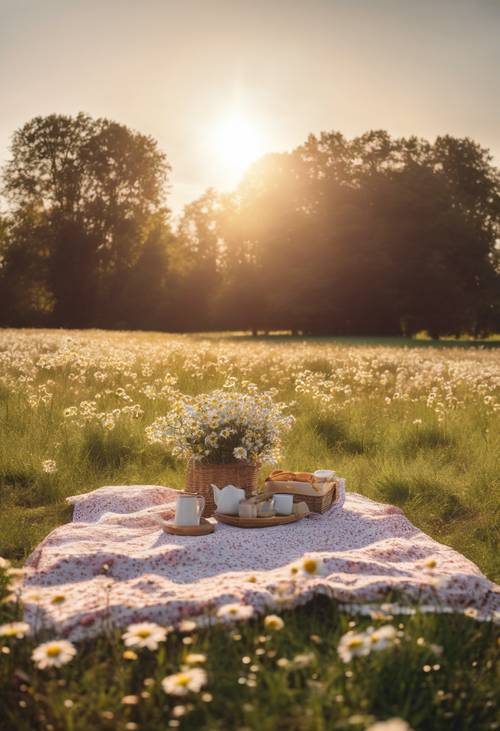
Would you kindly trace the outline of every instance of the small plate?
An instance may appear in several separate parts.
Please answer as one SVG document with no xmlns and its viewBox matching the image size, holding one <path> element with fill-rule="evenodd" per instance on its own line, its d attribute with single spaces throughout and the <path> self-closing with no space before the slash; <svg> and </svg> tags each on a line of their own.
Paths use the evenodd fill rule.
<svg viewBox="0 0 500 731">
<path fill-rule="evenodd" d="M 206 535 L 214 532 L 215 525 L 204 518 L 201 518 L 200 524 L 195 526 L 181 526 L 177 525 L 172 521 L 163 521 L 162 524 L 163 530 L 171 534 L 185 536 L 195 536 Z"/>
</svg>

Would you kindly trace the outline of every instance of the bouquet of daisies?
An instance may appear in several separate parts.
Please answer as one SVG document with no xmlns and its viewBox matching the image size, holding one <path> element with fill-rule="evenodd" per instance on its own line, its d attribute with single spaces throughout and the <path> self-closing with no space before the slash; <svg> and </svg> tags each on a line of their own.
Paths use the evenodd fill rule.
<svg viewBox="0 0 500 731">
<path fill-rule="evenodd" d="M 281 458 L 281 436 L 294 424 L 294 417 L 284 413 L 288 405 L 274 401 L 276 390 L 259 392 L 256 386 L 250 384 L 245 392 L 226 389 L 220 389 L 196 396 L 184 396 L 174 404 L 168 415 L 157 418 L 146 430 L 148 441 L 168 447 L 173 455 L 183 458 L 193 457 L 199 461 L 214 464 L 227 464 L 239 461 L 249 464 L 267 463 L 274 464 Z"/>
</svg>

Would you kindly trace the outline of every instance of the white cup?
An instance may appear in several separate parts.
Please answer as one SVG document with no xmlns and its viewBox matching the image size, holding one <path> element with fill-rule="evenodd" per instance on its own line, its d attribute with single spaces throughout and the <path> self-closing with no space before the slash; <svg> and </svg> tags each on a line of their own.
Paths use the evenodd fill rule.
<svg viewBox="0 0 500 731">
<path fill-rule="evenodd" d="M 274 494 L 274 506 L 277 514 L 284 515 L 291 515 L 293 508 L 293 495 L 289 494 Z"/>
<path fill-rule="evenodd" d="M 205 499 L 202 495 L 186 493 L 179 493 L 176 497 L 175 525 L 180 526 L 195 526 L 200 524 L 200 520 L 205 506 Z"/>
</svg>

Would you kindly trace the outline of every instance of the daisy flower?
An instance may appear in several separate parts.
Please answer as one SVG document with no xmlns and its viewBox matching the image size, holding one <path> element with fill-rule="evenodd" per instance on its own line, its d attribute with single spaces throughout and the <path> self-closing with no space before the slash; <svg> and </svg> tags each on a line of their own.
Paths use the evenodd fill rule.
<svg viewBox="0 0 500 731">
<path fill-rule="evenodd" d="M 368 641 L 372 650 L 381 650 L 387 647 L 388 645 L 393 643 L 397 636 L 397 631 L 395 627 L 391 625 L 384 625 L 377 629 L 369 628 L 366 633 Z"/>
<path fill-rule="evenodd" d="M 179 631 L 184 633 L 188 633 L 194 631 L 197 627 L 198 626 L 196 622 L 192 620 L 183 620 L 179 623 L 178 627 Z"/>
<path fill-rule="evenodd" d="M 39 669 L 44 669 L 48 667 L 59 667 L 69 662 L 76 654 L 76 648 L 70 641 L 64 640 L 55 640 L 40 644 L 39 646 L 35 648 L 32 654 L 32 659 Z"/>
<path fill-rule="evenodd" d="M 54 459 L 47 459 L 42 461 L 42 469 L 44 473 L 50 474 L 55 473 L 57 470 L 57 465 Z"/>
<path fill-rule="evenodd" d="M 247 620 L 254 614 L 253 606 L 235 603 L 229 603 L 220 607 L 217 612 L 217 616 L 222 619 Z"/>
<path fill-rule="evenodd" d="M 246 459 L 247 455 L 247 450 L 243 447 L 239 446 L 241 447 L 238 447 L 234 448 L 233 452 L 233 456 L 237 459 L 242 460 Z"/>
<path fill-rule="evenodd" d="M 264 620 L 264 625 L 267 629 L 271 630 L 278 631 L 284 628 L 285 624 L 282 618 L 277 615 L 267 615 Z"/>
<path fill-rule="evenodd" d="M 375 723 L 369 726 L 365 731 L 411 731 L 411 729 L 407 722 L 401 719 L 397 718 L 393 718 L 385 721 Z"/>
<path fill-rule="evenodd" d="M 326 567 L 322 558 L 317 558 L 310 556 L 305 556 L 302 560 L 300 566 L 301 571 L 303 575 L 308 576 L 318 576 L 325 575 L 327 572 Z"/>
<path fill-rule="evenodd" d="M 166 694 L 179 696 L 186 695 L 190 692 L 198 693 L 205 684 L 206 686 L 207 678 L 206 672 L 200 668 L 193 668 L 165 677 L 161 683 L 163 689 Z"/>
<path fill-rule="evenodd" d="M 206 655 L 205 655 L 201 653 L 190 653 L 186 656 L 185 660 L 187 664 L 191 665 L 200 664 L 206 662 Z"/>
<path fill-rule="evenodd" d="M 23 622 L 11 622 L 0 625 L 0 637 L 14 637 L 18 639 L 22 638 L 29 633 L 30 629 L 30 624 Z"/>
<path fill-rule="evenodd" d="M 149 622 L 142 622 L 129 625 L 126 632 L 122 636 L 126 646 L 129 647 L 136 646 L 141 648 L 145 647 L 151 650 L 156 650 L 160 642 L 165 641 L 167 633 L 166 629 L 155 623 Z"/>
<path fill-rule="evenodd" d="M 364 656 L 369 654 L 370 650 L 365 633 L 356 633 L 352 631 L 348 631 L 341 639 L 337 648 L 337 651 L 340 657 L 345 663 L 350 662 L 353 657 L 358 656 Z"/>
</svg>

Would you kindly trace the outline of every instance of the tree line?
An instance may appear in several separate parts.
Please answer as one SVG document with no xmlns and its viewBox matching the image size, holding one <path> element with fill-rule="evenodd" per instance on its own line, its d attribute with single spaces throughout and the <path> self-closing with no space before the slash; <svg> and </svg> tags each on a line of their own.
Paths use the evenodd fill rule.
<svg viewBox="0 0 500 731">
<path fill-rule="evenodd" d="M 266 155 L 251 166 L 236 189 L 228 194 L 210 190 L 187 206 L 176 223 L 166 205 L 171 167 L 155 140 L 115 122 L 80 114 L 74 117 L 58 115 L 34 118 L 13 134 L 9 159 L 2 173 L 2 192 L 8 206 L 0 219 L 0 326 L 93 327 L 193 331 L 220 329 L 261 331 L 284 330 L 307 334 L 412 335 L 424 329 L 434 337 L 467 333 L 478 337 L 500 329 L 500 175 L 489 152 L 473 140 L 444 135 L 431 142 L 416 137 L 392 138 L 386 131 L 371 131 L 349 140 L 337 131 L 313 135 L 291 152 Z"/>
</svg>

